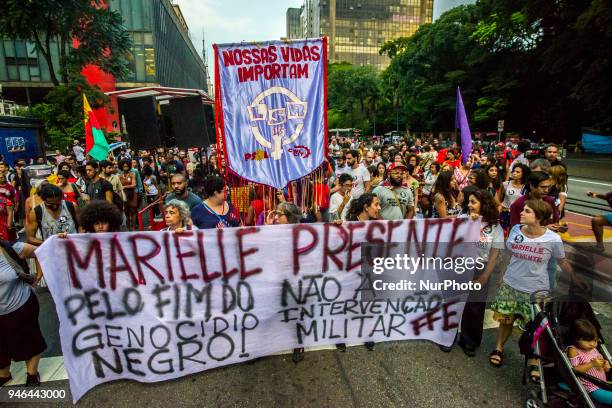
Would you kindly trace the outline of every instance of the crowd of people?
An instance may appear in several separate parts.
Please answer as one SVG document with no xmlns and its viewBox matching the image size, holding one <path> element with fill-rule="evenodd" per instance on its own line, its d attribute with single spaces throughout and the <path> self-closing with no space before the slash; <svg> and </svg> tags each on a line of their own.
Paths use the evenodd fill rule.
<svg viewBox="0 0 612 408">
<path fill-rule="evenodd" d="M 529 142 L 491 144 L 486 147 L 475 141 L 466 161 L 455 142 L 443 148 L 438 140 L 404 139 L 396 144 L 367 143 L 350 138 L 331 137 L 325 163 L 307 180 L 293 182 L 283 189 L 262 188 L 227 176 L 224 159 L 219 161 L 214 147 L 196 150 L 162 149 L 155 151 L 135 151 L 125 148 L 101 161 L 87 161 L 82 147 L 77 140 L 69 155 L 58 154 L 49 164 L 53 166 L 52 177 L 31 183 L 29 192 L 21 182 L 25 160 L 18 160 L 12 168 L 0 162 L 0 236 L 4 243 L 0 260 L 0 374 L 0 384 L 10 380 L 10 360 L 27 362 L 27 385 L 39 385 L 37 362 L 46 346 L 37 323 L 38 303 L 30 288 L 42 278 L 40 271 L 30 281 L 14 273 L 37 267 L 36 263 L 24 262 L 43 241 L 53 235 L 130 231 L 146 228 L 138 214 L 145 208 L 151 208 L 149 223 L 163 218 L 164 230 L 180 232 L 187 230 L 308 222 L 330 222 L 468 217 L 481 223 L 479 249 L 488 266 L 474 278 L 488 290 L 491 275 L 504 248 L 509 249 L 510 259 L 491 306 L 500 324 L 496 346 L 489 356 L 490 363 L 497 367 L 503 365 L 505 345 L 516 319 L 529 320 L 529 296 L 535 291 L 548 291 L 556 285 L 558 270 L 565 273 L 578 285 L 582 284 L 565 258 L 560 234 L 568 229 L 564 220 L 568 191 L 567 165 L 559 158 L 559 146 L 548 144 L 540 158 L 527 157 Z M 485 302 L 468 301 L 457 343 L 468 356 L 474 357 L 482 339 Z M 526 259 L 513 243 L 544 244 L 545 251 L 538 260 Z M 609 215 L 594 219 L 602 228 L 611 222 Z M 602 248 L 602 236 L 596 230 L 597 250 Z M 25 233 L 25 239 L 16 243 L 19 233 Z M 595 195 L 610 200 L 611 193 Z M 304 350 L 296 349 L 298 362 Z M 532 380 L 537 381 L 537 371 L 532 370 Z M 610 365 L 600 364 L 602 370 Z"/>
</svg>

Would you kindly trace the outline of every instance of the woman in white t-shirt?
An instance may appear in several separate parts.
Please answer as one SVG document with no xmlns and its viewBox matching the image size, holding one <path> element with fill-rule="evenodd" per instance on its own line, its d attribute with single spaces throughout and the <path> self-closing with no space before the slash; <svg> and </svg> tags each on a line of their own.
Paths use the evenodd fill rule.
<svg viewBox="0 0 612 408">
<path fill-rule="evenodd" d="M 582 286 L 577 279 L 571 266 L 565 258 L 563 244 L 559 235 L 541 225 L 551 217 L 551 208 L 545 201 L 537 199 L 531 199 L 526 201 L 524 209 L 520 214 L 520 224 L 515 225 L 510 232 L 505 245 L 511 254 L 510 262 L 507 268 L 501 285 L 491 306 L 494 313 L 494 317 L 500 324 L 497 334 L 496 348 L 490 353 L 489 360 L 493 366 L 500 367 L 503 362 L 503 348 L 512 331 L 513 323 L 517 318 L 526 321 L 531 320 L 530 297 L 533 293 L 550 290 L 550 284 L 547 266 L 550 259 L 555 258 L 562 270 L 570 276 L 572 281 Z M 540 373 L 532 366 L 530 370 L 532 381 L 537 381 Z"/>
<path fill-rule="evenodd" d="M 478 257 L 483 259 L 484 268 L 474 270 L 474 280 L 482 285 L 480 290 L 470 292 L 463 314 L 461 324 L 461 331 L 458 343 L 466 355 L 473 357 L 481 343 L 483 332 L 483 326 L 488 288 L 487 284 L 504 247 L 504 234 L 499 222 L 499 212 L 492 195 L 486 190 L 477 190 L 469 193 L 467 198 L 468 202 L 469 213 L 459 217 L 468 217 L 474 220 L 480 220 L 481 224 L 479 242 L 477 242 L 478 250 Z"/>
</svg>

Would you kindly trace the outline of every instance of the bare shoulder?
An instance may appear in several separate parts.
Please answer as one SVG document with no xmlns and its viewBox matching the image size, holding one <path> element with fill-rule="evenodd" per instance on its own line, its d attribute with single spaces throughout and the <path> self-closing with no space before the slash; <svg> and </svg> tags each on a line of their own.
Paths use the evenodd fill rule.
<svg viewBox="0 0 612 408">
<path fill-rule="evenodd" d="M 576 357 L 578 354 L 577 350 L 573 346 L 569 346 L 567 350 L 567 353 L 570 358 Z"/>
</svg>

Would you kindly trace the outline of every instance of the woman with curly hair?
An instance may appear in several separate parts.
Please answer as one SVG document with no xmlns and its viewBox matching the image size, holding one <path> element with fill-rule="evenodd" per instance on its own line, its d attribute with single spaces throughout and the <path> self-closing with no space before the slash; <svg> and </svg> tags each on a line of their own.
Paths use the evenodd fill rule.
<svg viewBox="0 0 612 408">
<path fill-rule="evenodd" d="M 503 182 L 499 192 L 499 196 L 501 203 L 500 222 L 505 231 L 509 231 L 510 225 L 510 206 L 520 197 L 526 181 L 531 172 L 529 166 L 522 163 L 517 163 L 512 168 L 510 180 Z"/>
<path fill-rule="evenodd" d="M 350 207 L 347 216 L 347 221 L 362 221 L 375 220 L 380 218 L 381 207 L 379 198 L 372 193 L 364 193 L 358 198 L 351 201 Z M 366 348 L 370 351 L 374 349 L 374 342 L 369 341 L 365 343 Z M 343 351 L 345 350 L 345 345 L 342 343 L 336 346 Z"/>
<path fill-rule="evenodd" d="M 94 200 L 81 209 L 79 215 L 79 223 L 81 228 L 81 232 L 88 233 L 119 232 L 120 230 L 123 218 L 120 210 L 115 205 L 103 200 Z"/>
<path fill-rule="evenodd" d="M 347 216 L 347 221 L 363 221 L 379 219 L 381 207 L 378 197 L 372 193 L 365 193 L 358 198 L 352 200 Z"/>
<path fill-rule="evenodd" d="M 422 167 L 420 166 L 421 162 L 421 161 L 417 154 L 411 153 L 407 155 L 406 156 L 406 164 L 412 166 L 413 170 L 410 174 L 416 179 L 420 181 L 422 180 L 424 171 Z"/>
<path fill-rule="evenodd" d="M 455 216 L 460 212 L 460 208 L 454 195 L 454 191 L 456 187 L 456 181 L 453 171 L 445 170 L 440 173 L 432 191 L 432 218 L 451 218 Z"/>
<path fill-rule="evenodd" d="M 132 162 L 126 159 L 121 161 L 119 164 L 119 168 L 121 171 L 119 175 L 119 179 L 122 185 L 126 198 L 123 209 L 127 219 L 127 230 L 133 230 L 137 223 L 136 219 L 138 208 L 137 178 L 131 170 Z"/>
<path fill-rule="evenodd" d="M 492 273 L 504 247 L 504 233 L 499 223 L 499 211 L 492 195 L 485 189 L 467 190 L 470 186 L 463 191 L 468 202 L 468 213 L 459 217 L 467 217 L 475 221 L 480 220 L 480 236 L 479 241 L 475 243 L 478 247 L 478 255 L 486 266 L 482 269 L 474 269 L 474 279 L 482 285 L 482 289 L 470 292 L 465 306 L 461 323 L 461 327 L 458 344 L 467 356 L 473 357 L 481 343 L 483 332 L 483 326 L 489 277 Z M 448 351 L 445 347 L 442 351 Z"/>
</svg>

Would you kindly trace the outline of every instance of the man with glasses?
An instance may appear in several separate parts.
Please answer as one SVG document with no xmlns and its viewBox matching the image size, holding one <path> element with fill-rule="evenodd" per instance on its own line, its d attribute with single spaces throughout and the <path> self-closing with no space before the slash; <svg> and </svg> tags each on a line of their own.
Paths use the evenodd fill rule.
<svg viewBox="0 0 612 408">
<path fill-rule="evenodd" d="M 77 218 L 77 208 L 71 203 L 63 200 L 63 192 L 58 186 L 50 184 L 45 184 L 41 189 L 39 194 L 43 202 L 39 205 L 33 208 L 28 215 L 28 222 L 26 227 L 27 239 L 28 243 L 35 245 L 40 245 L 45 240 L 53 235 L 60 234 L 64 235 L 77 233 L 78 229 Z"/>
</svg>

